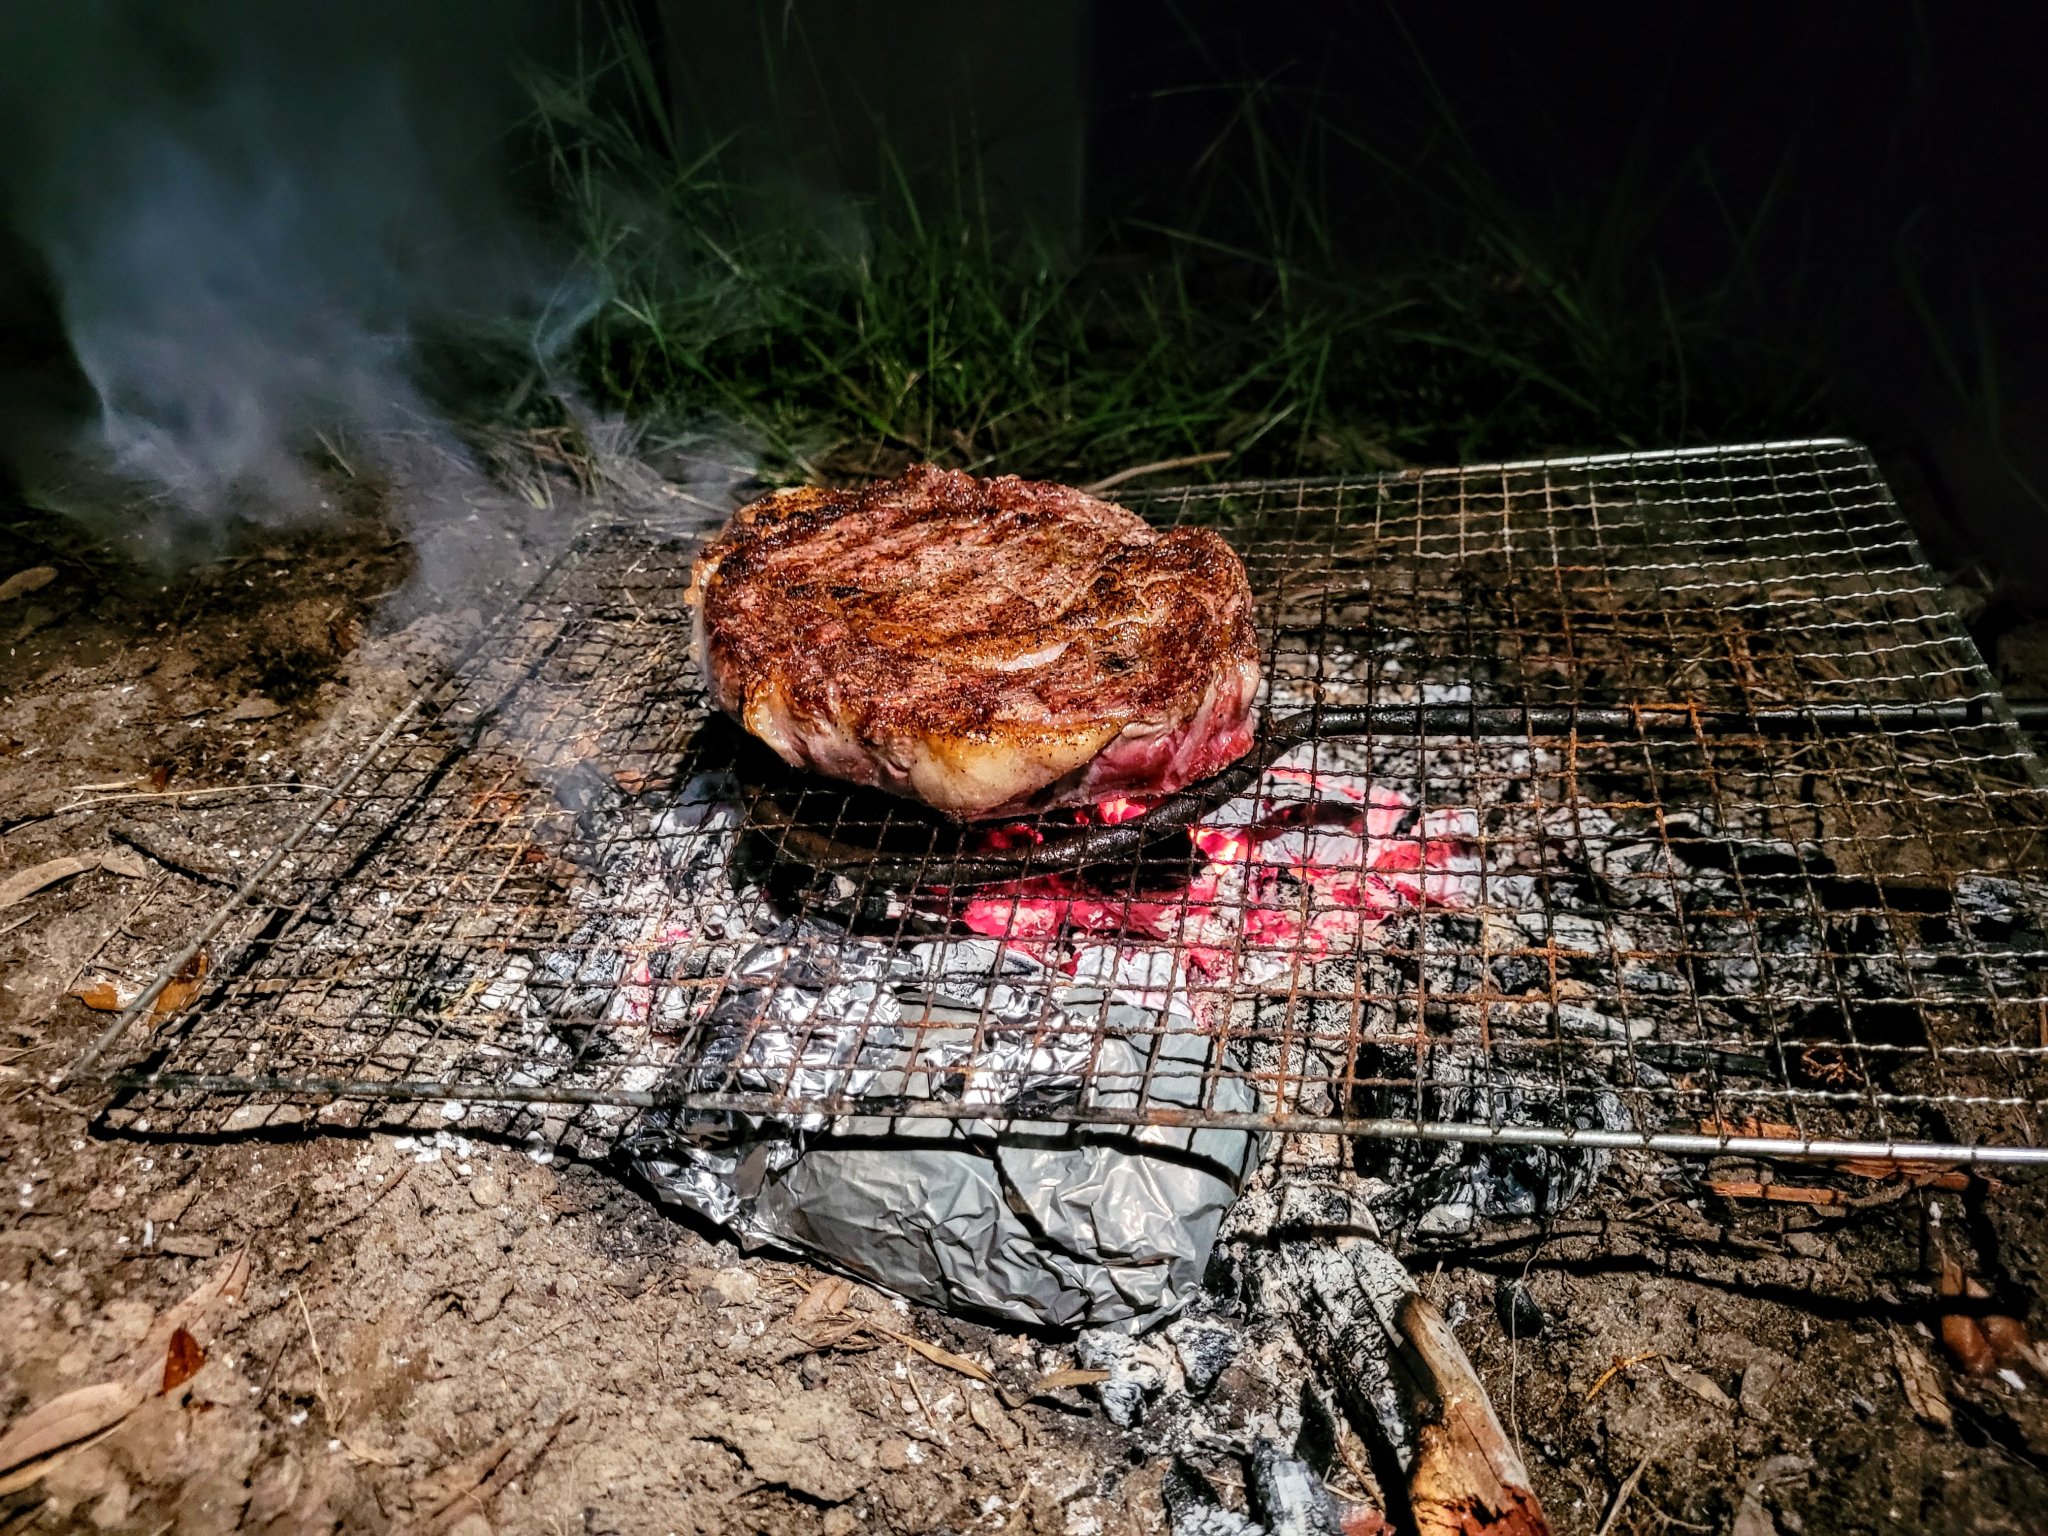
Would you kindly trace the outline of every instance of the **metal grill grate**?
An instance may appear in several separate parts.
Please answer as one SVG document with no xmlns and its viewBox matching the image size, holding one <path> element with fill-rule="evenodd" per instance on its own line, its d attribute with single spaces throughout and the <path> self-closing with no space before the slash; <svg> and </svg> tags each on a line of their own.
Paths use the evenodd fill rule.
<svg viewBox="0 0 2048 1536">
<path fill-rule="evenodd" d="M 148 989 L 73 1074 L 189 1116 L 255 1103 L 431 1099 L 550 1107 L 604 1127 L 737 1112 L 1253 1126 L 1448 1140 L 2022 1160 L 2038 1156 L 2048 1034 L 2048 806 L 2032 756 L 1860 446 L 1813 442 L 1506 465 L 1345 481 L 1248 483 L 1124 498 L 1148 518 L 1216 525 L 1242 552 L 1260 601 L 1269 711 L 1380 705 L 1641 708 L 1656 715 L 1619 739 L 1442 732 L 1443 712 L 1412 712 L 1417 732 L 1312 742 L 1190 839 L 1084 884 L 1054 876 L 995 891 L 882 890 L 789 867 L 732 734 L 707 721 L 687 648 L 688 539 L 623 528 L 591 533 L 453 674 L 392 726 L 246 892 L 179 943 L 176 912 L 146 908 L 108 940 L 98 973 L 161 984 L 203 946 L 212 963 L 196 1002 L 150 1029 Z M 785 783 L 777 805 L 844 837 L 923 828 L 914 811 Z M 1822 728 L 1846 706 L 1871 711 L 1869 729 Z M 1784 710 L 1811 713 L 1812 729 L 1754 723 Z"/>
</svg>

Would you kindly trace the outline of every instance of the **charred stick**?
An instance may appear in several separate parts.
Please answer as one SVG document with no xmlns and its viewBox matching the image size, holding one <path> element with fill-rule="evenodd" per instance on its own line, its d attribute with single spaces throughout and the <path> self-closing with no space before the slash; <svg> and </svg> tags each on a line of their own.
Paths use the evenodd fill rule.
<svg viewBox="0 0 2048 1536">
<path fill-rule="evenodd" d="M 1351 1238 L 1328 1242 L 1285 1242 L 1258 1258 L 1258 1278 L 1265 1306 L 1288 1319 L 1308 1356 L 1316 1362 L 1354 1422 L 1374 1435 L 1399 1476 L 1386 1481 L 1405 1489 L 1413 1526 L 1423 1536 L 1548 1536 L 1549 1526 L 1520 1457 L 1508 1439 L 1466 1354 L 1441 1316 L 1419 1292 L 1398 1259 L 1370 1240 Z"/>
</svg>

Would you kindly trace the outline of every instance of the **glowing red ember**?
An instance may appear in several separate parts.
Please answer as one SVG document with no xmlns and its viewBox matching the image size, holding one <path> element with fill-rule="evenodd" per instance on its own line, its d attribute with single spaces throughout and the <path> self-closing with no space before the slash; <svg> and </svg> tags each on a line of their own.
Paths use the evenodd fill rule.
<svg viewBox="0 0 2048 1536">
<path fill-rule="evenodd" d="M 1392 914 L 1425 906 L 1468 907 L 1476 899 L 1476 818 L 1466 809 L 1419 813 L 1408 798 L 1355 774 L 1276 767 L 1273 778 L 1306 791 L 1304 798 L 1269 796 L 1256 802 L 1249 822 L 1195 825 L 1189 835 L 1203 861 L 1183 886 L 1161 892 L 1105 893 L 1066 875 L 1047 875 L 985 890 L 966 902 L 957 915 L 974 932 L 1004 940 L 1045 963 L 1073 971 L 1077 945 L 1090 936 L 1142 947 L 1162 943 L 1182 952 L 1191 971 L 1210 981 L 1297 953 L 1318 957 L 1348 949 Z M 1143 813 L 1144 804 L 1119 797 L 1079 817 L 1113 824 Z M 1026 827 L 996 832 L 1002 847 L 1020 846 Z"/>
</svg>

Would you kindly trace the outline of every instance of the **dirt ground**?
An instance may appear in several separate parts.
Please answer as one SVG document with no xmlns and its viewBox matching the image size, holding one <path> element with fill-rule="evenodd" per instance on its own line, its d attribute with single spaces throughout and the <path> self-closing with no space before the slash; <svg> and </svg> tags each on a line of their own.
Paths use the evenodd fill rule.
<svg viewBox="0 0 2048 1536">
<path fill-rule="evenodd" d="M 1160 1487 L 1177 1457 L 1235 1506 L 1243 1474 L 1228 1443 L 1265 1425 L 1296 1435 L 1311 1413 L 1273 1390 L 1292 1345 L 1257 1321 L 1202 1417 L 1160 1408 L 1134 1428 L 1117 1428 L 1088 1389 L 1027 1389 L 1073 1359 L 1070 1340 L 996 1332 L 824 1282 L 808 1265 L 740 1251 L 711 1227 L 678 1218 L 612 1169 L 471 1136 L 457 1120 L 345 1134 L 277 1125 L 194 1140 L 106 1124 L 100 1103 L 53 1085 L 107 1018 L 66 993 L 103 939 L 152 882 L 171 882 L 197 914 L 238 882 L 330 773 L 526 575 L 576 513 L 569 487 L 553 507 L 477 485 L 435 517 L 399 528 L 365 487 L 337 485 L 347 516 L 327 530 L 266 537 L 178 577 L 144 574 L 35 528 L 0 556 L 0 576 L 51 563 L 53 581 L 0 602 L 0 879 L 66 855 L 98 863 L 0 909 L 0 1152 L 8 1193 L 0 1230 L 0 1422 L 82 1387 L 111 1383 L 105 1428 L 27 1484 L 0 1474 L 0 1531 L 832 1532 L 1025 1531 L 1097 1536 L 1166 1530 Z M 2048 1331 L 2035 1289 L 2048 1241 L 2048 1185 L 2020 1176 L 1956 1191 L 1874 1184 L 1841 1207 L 1723 1200 L 1701 1191 L 1695 1170 L 1619 1166 L 1566 1218 L 1408 1254 L 1480 1369 L 1560 1533 L 2030 1532 L 2048 1528 L 2048 1421 L 2041 1380 L 1963 1377 L 1935 1337 L 1934 1272 L 1944 1255 L 1985 1280 L 1993 1301 Z M 1240 1302 L 1227 1253 L 1209 1305 L 1227 1317 Z M 1360 1474 L 1340 1455 L 1327 1477 L 1352 1492 Z"/>
</svg>

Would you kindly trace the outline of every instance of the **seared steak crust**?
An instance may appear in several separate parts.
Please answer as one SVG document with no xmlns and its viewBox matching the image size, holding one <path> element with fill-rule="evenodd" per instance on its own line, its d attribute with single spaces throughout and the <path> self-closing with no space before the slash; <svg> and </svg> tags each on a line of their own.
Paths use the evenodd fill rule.
<svg viewBox="0 0 2048 1536">
<path fill-rule="evenodd" d="M 1127 511 L 1063 486 L 919 468 L 894 481 L 852 491 L 795 489 L 744 507 L 699 558 L 692 580 L 699 656 L 713 701 L 796 765 L 915 797 L 963 819 L 1173 789 L 1214 772 L 1247 750 L 1258 666 L 1248 583 L 1240 559 L 1210 530 L 1157 531 Z"/>
</svg>

